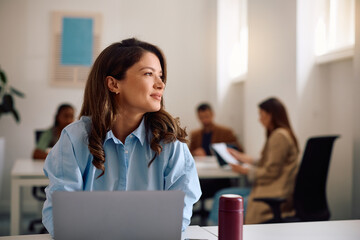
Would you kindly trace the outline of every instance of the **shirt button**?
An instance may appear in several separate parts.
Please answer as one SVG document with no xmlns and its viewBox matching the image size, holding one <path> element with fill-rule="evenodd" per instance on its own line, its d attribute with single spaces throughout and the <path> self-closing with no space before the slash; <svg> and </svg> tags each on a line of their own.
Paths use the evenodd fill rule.
<svg viewBox="0 0 360 240">
<path fill-rule="evenodd" d="M 128 152 L 126 149 L 125 151 L 126 155 Z"/>
</svg>

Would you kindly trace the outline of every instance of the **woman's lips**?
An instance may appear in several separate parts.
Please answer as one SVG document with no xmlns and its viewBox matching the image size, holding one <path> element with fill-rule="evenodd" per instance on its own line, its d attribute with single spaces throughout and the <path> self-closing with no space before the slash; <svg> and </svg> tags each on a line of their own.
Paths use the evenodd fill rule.
<svg viewBox="0 0 360 240">
<path fill-rule="evenodd" d="M 160 101 L 162 97 L 162 95 L 160 94 L 151 94 L 150 96 L 155 99 Z"/>
</svg>

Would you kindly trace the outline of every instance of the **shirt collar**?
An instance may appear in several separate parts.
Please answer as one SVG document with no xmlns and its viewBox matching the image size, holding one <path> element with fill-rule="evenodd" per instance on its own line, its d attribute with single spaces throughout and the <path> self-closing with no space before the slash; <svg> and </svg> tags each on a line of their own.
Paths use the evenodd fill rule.
<svg viewBox="0 0 360 240">
<path fill-rule="evenodd" d="M 146 136 L 145 122 L 144 117 L 143 117 L 141 122 L 138 128 L 134 130 L 132 134 L 130 134 L 134 136 L 137 137 L 141 144 L 142 145 L 144 144 Z"/>
<path fill-rule="evenodd" d="M 130 134 L 130 136 L 134 136 L 140 141 L 141 145 L 143 145 L 145 141 L 146 135 L 145 126 L 145 122 L 144 117 L 143 117 L 141 122 L 139 126 Z M 111 139 L 117 144 L 121 144 L 121 142 L 118 138 L 117 139 L 112 131 L 113 130 L 109 130 L 106 135 L 105 137 L 104 144 L 107 140 Z"/>
</svg>

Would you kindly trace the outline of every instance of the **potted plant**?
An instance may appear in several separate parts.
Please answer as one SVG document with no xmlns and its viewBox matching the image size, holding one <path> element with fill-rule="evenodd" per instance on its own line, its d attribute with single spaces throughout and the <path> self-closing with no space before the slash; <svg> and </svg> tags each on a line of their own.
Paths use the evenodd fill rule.
<svg viewBox="0 0 360 240">
<path fill-rule="evenodd" d="M 11 113 L 14 117 L 17 123 L 21 122 L 20 121 L 20 117 L 17 110 L 15 109 L 14 98 L 13 96 L 24 97 L 25 95 L 21 92 L 12 87 L 12 86 L 8 85 L 8 83 L 5 72 L 0 68 L 0 119 L 2 115 L 7 113 Z"/>
</svg>

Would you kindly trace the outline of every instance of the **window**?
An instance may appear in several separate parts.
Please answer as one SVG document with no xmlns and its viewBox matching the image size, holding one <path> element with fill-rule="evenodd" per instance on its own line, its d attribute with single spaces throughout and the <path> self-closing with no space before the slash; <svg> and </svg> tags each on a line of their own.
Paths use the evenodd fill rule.
<svg viewBox="0 0 360 240">
<path fill-rule="evenodd" d="M 237 38 L 233 44 L 231 53 L 230 57 L 229 72 L 230 78 L 234 81 L 244 80 L 246 77 L 248 69 L 248 34 L 247 11 L 247 0 L 240 0 L 239 3 L 238 14 L 239 12 L 238 20 L 239 18 L 239 25 L 237 31 Z"/>
<path fill-rule="evenodd" d="M 218 0 L 218 16 L 217 41 L 218 63 L 217 62 L 218 70 L 218 82 L 220 82 L 218 87 L 225 90 L 231 83 L 245 80 L 248 69 L 248 33 L 247 10 L 247 0 Z"/>
<path fill-rule="evenodd" d="M 316 56 L 318 56 L 318 62 L 322 63 L 325 62 L 332 61 L 353 56 L 353 51 L 355 39 L 355 5 L 354 0 L 322 0 L 316 2 L 318 5 L 318 16 L 315 33 L 316 40 L 315 51 Z"/>
</svg>

